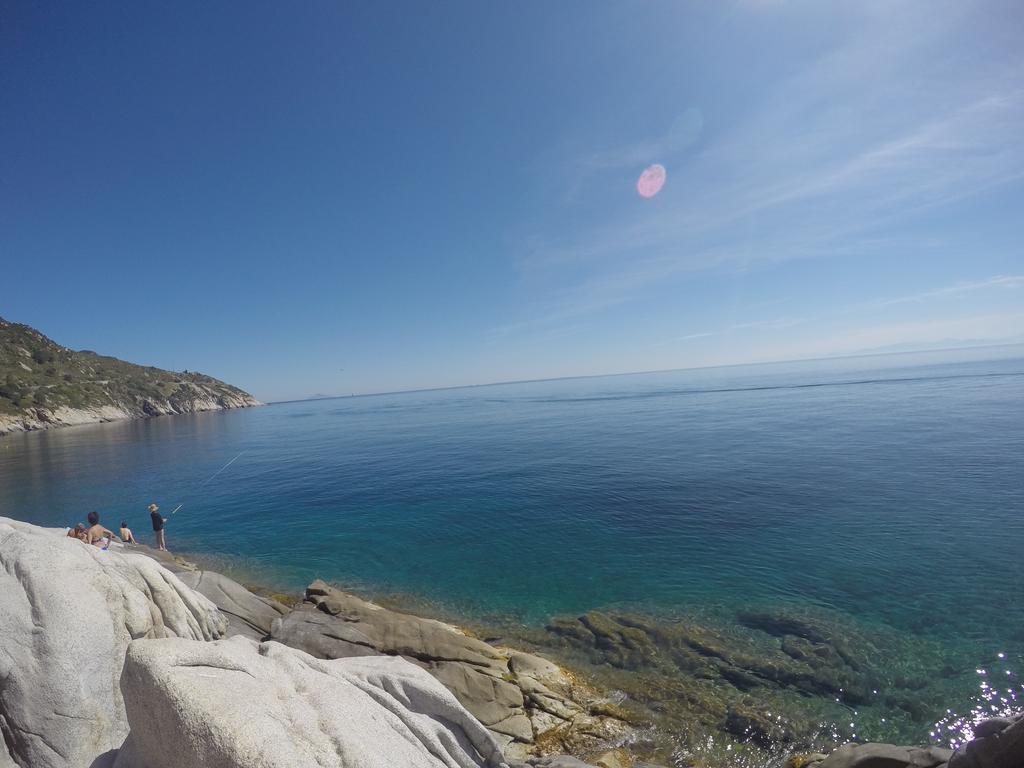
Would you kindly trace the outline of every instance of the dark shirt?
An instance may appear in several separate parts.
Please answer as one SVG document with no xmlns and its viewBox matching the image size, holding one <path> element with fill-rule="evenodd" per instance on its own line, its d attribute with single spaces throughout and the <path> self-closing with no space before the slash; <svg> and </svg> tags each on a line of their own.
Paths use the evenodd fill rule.
<svg viewBox="0 0 1024 768">
<path fill-rule="evenodd" d="M 159 512 L 153 511 L 151 515 L 153 531 L 162 531 L 164 524 L 164 520 Z"/>
</svg>

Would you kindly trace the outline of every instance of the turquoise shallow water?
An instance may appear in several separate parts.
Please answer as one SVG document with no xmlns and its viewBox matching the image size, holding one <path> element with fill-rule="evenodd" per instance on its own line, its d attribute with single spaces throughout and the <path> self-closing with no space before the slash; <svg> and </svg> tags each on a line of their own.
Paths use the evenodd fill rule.
<svg viewBox="0 0 1024 768">
<path fill-rule="evenodd" d="M 0 439 L 0 513 L 50 525 L 71 525 L 96 508 L 110 526 L 126 517 L 138 535 L 151 538 L 145 506 L 156 500 L 165 513 L 184 503 L 166 529 L 171 548 L 236 555 L 282 586 L 300 588 L 317 576 L 375 593 L 392 591 L 422 597 L 458 614 L 539 624 L 554 615 L 616 606 L 667 615 L 696 609 L 727 612 L 755 602 L 812 605 L 962 647 L 965 667 L 1024 647 L 1024 351 L 1003 348 L 948 355 L 922 354 L 566 380 L 280 404 L 260 409 L 81 427 Z M 237 460 L 203 486 L 203 482 L 235 456 Z"/>
</svg>

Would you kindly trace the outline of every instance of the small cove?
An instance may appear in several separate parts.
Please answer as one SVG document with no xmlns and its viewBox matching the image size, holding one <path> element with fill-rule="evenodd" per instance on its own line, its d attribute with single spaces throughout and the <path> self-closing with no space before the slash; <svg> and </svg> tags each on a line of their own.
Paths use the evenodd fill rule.
<svg viewBox="0 0 1024 768">
<path fill-rule="evenodd" d="M 690 674 L 664 647 L 621 665 L 545 630 L 554 619 L 594 611 L 611 616 L 641 616 L 659 626 L 695 625 L 712 630 L 731 647 L 778 651 L 787 638 L 742 625 L 744 611 L 799 612 L 880 653 L 863 674 L 883 693 L 854 705 L 779 685 L 724 692 L 740 701 L 776 701 L 847 735 L 918 742 L 974 706 L 1001 706 L 984 700 L 981 682 L 1001 674 L 998 690 L 1019 691 L 1024 617 L 1012 597 L 1024 586 L 1024 407 L 1024 361 L 1018 353 L 987 360 L 980 351 L 955 362 L 917 355 L 555 381 L 283 404 L 255 410 L 106 424 L 0 439 L 0 513 L 46 525 L 70 525 L 95 508 L 109 524 L 124 519 L 148 537 L 145 505 L 156 500 L 166 513 L 182 503 L 167 529 L 171 548 L 223 556 L 270 587 L 299 592 L 313 578 L 324 578 L 365 595 L 393 595 L 398 603 L 507 636 L 589 668 L 602 681 L 640 679 L 675 696 L 674 681 Z M 239 453 L 238 460 L 207 486 L 202 482 Z M 904 698 L 907 708 L 893 718 L 893 706 Z"/>
</svg>

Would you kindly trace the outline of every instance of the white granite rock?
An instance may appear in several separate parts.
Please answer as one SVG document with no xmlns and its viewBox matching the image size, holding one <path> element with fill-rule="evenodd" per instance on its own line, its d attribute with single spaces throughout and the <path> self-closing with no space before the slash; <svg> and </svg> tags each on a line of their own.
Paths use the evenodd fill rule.
<svg viewBox="0 0 1024 768">
<path fill-rule="evenodd" d="M 0 733 L 16 765 L 37 768 L 77 768 L 120 746 L 128 730 L 119 682 L 126 649 L 133 639 L 177 637 L 204 641 L 222 636 L 227 622 L 210 601 L 185 586 L 177 577 L 149 558 L 113 550 L 104 551 L 67 537 L 64 533 L 0 517 Z"/>
<path fill-rule="evenodd" d="M 116 763 L 116 768 L 304 768 L 478 768 L 504 766 L 500 751 L 490 734 L 429 674 L 400 657 L 365 657 L 326 661 L 274 642 L 260 643 L 238 636 L 208 644 L 175 639 L 134 641 L 127 652 L 122 685 L 132 732 Z"/>
<path fill-rule="evenodd" d="M 273 621 L 289 612 L 288 607 L 276 601 L 256 595 L 228 577 L 212 571 L 187 571 L 178 574 L 183 583 L 210 599 L 226 616 L 228 620 L 227 637 L 240 634 L 255 640 L 262 640 L 269 635 Z"/>
</svg>

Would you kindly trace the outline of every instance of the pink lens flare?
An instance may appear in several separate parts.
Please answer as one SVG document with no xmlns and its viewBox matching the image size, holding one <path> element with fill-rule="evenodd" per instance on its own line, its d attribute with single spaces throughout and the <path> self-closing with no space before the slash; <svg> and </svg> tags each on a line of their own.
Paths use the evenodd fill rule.
<svg viewBox="0 0 1024 768">
<path fill-rule="evenodd" d="M 647 198 L 652 198 L 661 190 L 666 180 L 666 168 L 660 164 L 652 164 L 641 173 L 636 185 L 638 194 L 642 197 Z"/>
</svg>

